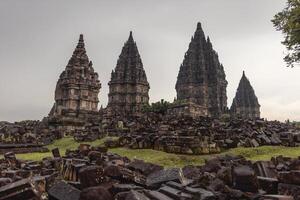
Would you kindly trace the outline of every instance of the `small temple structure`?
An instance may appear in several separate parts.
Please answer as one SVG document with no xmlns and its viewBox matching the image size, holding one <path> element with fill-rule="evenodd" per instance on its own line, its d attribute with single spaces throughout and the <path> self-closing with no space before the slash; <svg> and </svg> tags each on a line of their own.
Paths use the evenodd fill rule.
<svg viewBox="0 0 300 200">
<path fill-rule="evenodd" d="M 131 31 L 129 37 L 123 47 L 115 68 L 111 73 L 111 79 L 108 85 L 109 85 L 108 104 L 107 108 L 109 112 L 115 115 L 138 115 L 141 111 L 143 105 L 148 104 L 149 100 L 149 95 L 148 93 L 150 88 L 140 55 L 135 41 L 134 40 Z"/>
<path fill-rule="evenodd" d="M 70 121 L 71 124 L 77 120 L 75 119 L 82 119 L 84 120 L 90 117 L 98 115 L 98 96 L 101 86 L 98 76 L 98 74 L 94 71 L 92 61 L 90 61 L 87 55 L 84 42 L 83 35 L 81 34 L 77 45 L 64 71 L 60 75 L 56 85 L 55 94 L 55 102 L 48 116 L 54 118 L 64 121 Z"/>
<path fill-rule="evenodd" d="M 254 90 L 245 74 L 245 72 L 243 72 L 243 74 L 238 86 L 237 91 L 232 103 L 230 110 L 232 116 L 234 117 L 249 118 L 251 119 L 256 118 L 260 118 L 260 105 L 256 96 Z"/>
<path fill-rule="evenodd" d="M 199 116 L 205 116 L 218 117 L 222 114 L 227 111 L 227 97 L 226 92 L 227 82 L 223 66 L 219 61 L 218 56 L 211 43 L 209 37 L 206 38 L 201 26 L 201 23 L 197 23 L 197 28 L 192 38 L 182 64 L 181 64 L 176 84 L 177 98 L 177 102 L 182 102 L 170 110 L 174 114 L 187 114 L 194 117 Z"/>
</svg>

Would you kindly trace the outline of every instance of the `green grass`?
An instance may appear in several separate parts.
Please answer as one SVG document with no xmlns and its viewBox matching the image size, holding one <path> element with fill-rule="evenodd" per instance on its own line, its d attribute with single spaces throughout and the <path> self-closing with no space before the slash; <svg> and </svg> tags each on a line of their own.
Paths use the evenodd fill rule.
<svg viewBox="0 0 300 200">
<path fill-rule="evenodd" d="M 150 162 L 162 165 L 166 167 L 181 167 L 187 165 L 200 165 L 204 163 L 206 159 L 219 155 L 230 154 L 238 155 L 242 155 L 248 159 L 255 161 L 258 160 L 270 160 L 271 157 L 281 155 L 292 157 L 296 157 L 300 156 L 300 147 L 292 147 L 270 146 L 262 146 L 264 147 L 250 148 L 245 148 L 241 147 L 225 151 L 220 154 L 210 155 L 182 155 L 172 154 L 164 152 L 147 149 L 136 149 L 138 150 L 123 148 L 119 148 L 109 149 L 110 152 L 116 153 L 122 156 L 126 156 L 131 159 L 141 159 Z M 80 143 L 75 142 L 70 136 L 65 138 L 61 139 L 52 144 L 47 146 L 48 149 L 59 148 L 62 155 L 65 154 L 66 149 L 76 149 Z M 51 152 L 47 152 L 45 153 L 38 153 L 18 154 L 16 158 L 27 160 L 40 160 L 45 157 L 52 156 Z M 92 145 L 102 145 L 106 139 L 102 139 L 91 142 L 84 142 Z"/>
<path fill-rule="evenodd" d="M 300 147 L 294 147 L 274 146 L 260 146 L 262 147 L 252 148 L 247 148 L 241 147 L 228 150 L 226 153 L 237 155 L 242 155 L 248 159 L 255 161 L 262 160 L 270 160 L 272 157 L 281 155 L 295 158 L 300 156 Z"/>
<path fill-rule="evenodd" d="M 162 165 L 166 167 L 182 167 L 188 165 L 200 165 L 204 163 L 205 159 L 209 158 L 211 156 L 205 155 L 200 156 L 198 155 L 182 155 L 172 154 L 160 151 L 158 151 L 150 149 L 136 149 L 138 150 L 123 148 L 116 148 L 114 149 L 110 149 L 109 151 L 116 153 L 120 155 L 125 156 L 131 159 L 138 159 L 157 164 Z"/>
</svg>

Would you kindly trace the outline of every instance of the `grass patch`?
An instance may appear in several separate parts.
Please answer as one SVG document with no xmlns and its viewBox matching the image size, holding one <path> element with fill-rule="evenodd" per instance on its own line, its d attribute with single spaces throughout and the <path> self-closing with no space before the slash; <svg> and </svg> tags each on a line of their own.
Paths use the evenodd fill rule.
<svg viewBox="0 0 300 200">
<path fill-rule="evenodd" d="M 135 149 L 119 148 L 114 148 L 116 149 L 111 149 L 108 151 L 115 153 L 116 153 L 122 156 L 125 156 L 131 159 L 138 159 L 157 164 L 162 165 L 166 167 L 182 167 L 186 165 L 200 165 L 204 163 L 205 159 L 209 158 L 208 154 L 204 156 L 194 155 L 182 155 L 172 154 L 160 151 L 158 151 L 150 149 L 139 149 L 133 150 Z"/>
<path fill-rule="evenodd" d="M 40 153 L 38 152 L 32 153 L 18 154 L 16 155 L 18 159 L 29 160 L 40 160 L 45 157 L 52 156 L 51 150 L 55 148 L 59 148 L 61 155 L 64 155 L 67 149 L 74 150 L 78 147 L 80 143 L 84 143 L 82 142 L 77 142 L 72 138 L 74 137 L 65 137 L 65 138 L 57 140 L 52 144 L 46 146 L 50 151 L 51 152 Z M 100 145 L 104 143 L 105 139 L 101 139 L 91 142 L 84 142 L 85 144 L 89 144 L 95 146 Z"/>
<path fill-rule="evenodd" d="M 289 157 L 295 158 L 300 156 L 300 147 L 294 147 L 274 146 L 260 146 L 262 147 L 252 148 L 247 148 L 241 147 L 228 150 L 226 153 L 237 155 L 241 155 L 247 158 L 248 159 L 255 161 L 262 160 L 270 160 L 272 157 L 281 155 Z"/>
<path fill-rule="evenodd" d="M 109 149 L 110 152 L 116 153 L 122 156 L 125 156 L 131 159 L 139 159 L 158 164 L 162 165 L 166 167 L 181 167 L 187 165 L 202 165 L 206 159 L 219 155 L 230 154 L 237 155 L 241 155 L 249 159 L 254 161 L 261 160 L 270 160 L 271 157 L 276 156 L 282 155 L 290 157 L 300 157 L 300 147 L 293 147 L 271 146 L 262 146 L 264 147 L 251 148 L 247 148 L 241 147 L 225 151 L 220 154 L 208 155 L 180 155 L 163 152 L 150 149 L 136 149 L 138 150 L 123 148 L 119 148 Z M 47 146 L 50 151 L 55 148 L 59 148 L 62 155 L 64 155 L 67 149 L 76 149 L 80 143 L 76 142 L 72 137 L 67 137 L 56 141 L 52 144 Z M 45 157 L 52 156 L 51 152 L 47 152 L 45 153 L 39 153 L 17 154 L 17 158 L 27 160 L 40 160 Z M 103 144 L 106 138 L 102 139 L 91 142 L 84 142 L 94 146 Z"/>
</svg>

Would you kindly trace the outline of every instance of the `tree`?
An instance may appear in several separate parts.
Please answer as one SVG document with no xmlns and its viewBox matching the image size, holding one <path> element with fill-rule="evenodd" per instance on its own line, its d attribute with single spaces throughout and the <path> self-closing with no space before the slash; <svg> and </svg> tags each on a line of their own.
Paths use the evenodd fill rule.
<svg viewBox="0 0 300 200">
<path fill-rule="evenodd" d="M 166 114 L 167 110 L 171 104 L 167 101 L 164 100 L 164 99 L 160 99 L 162 100 L 157 102 L 150 104 L 152 105 L 147 104 L 143 105 L 142 110 L 142 112 L 151 112 L 163 114 Z"/>
<path fill-rule="evenodd" d="M 285 55 L 284 59 L 288 66 L 292 67 L 296 65 L 299 65 L 300 59 L 300 0 L 287 0 L 287 4 L 285 8 L 280 12 L 276 14 L 272 20 L 271 20 L 278 31 L 282 31 L 284 35 L 284 39 L 282 42 L 286 47 L 288 51 L 286 57 Z"/>
</svg>

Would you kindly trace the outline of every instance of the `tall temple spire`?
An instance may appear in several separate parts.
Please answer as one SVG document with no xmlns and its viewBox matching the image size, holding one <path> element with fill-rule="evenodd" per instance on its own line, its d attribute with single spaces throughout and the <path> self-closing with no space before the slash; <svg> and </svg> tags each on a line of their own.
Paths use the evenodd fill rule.
<svg viewBox="0 0 300 200">
<path fill-rule="evenodd" d="M 256 96 L 254 90 L 245 74 L 244 70 L 242 76 L 242 77 L 239 83 L 239 85 L 237 89 L 236 95 L 233 100 L 230 110 L 232 115 L 235 116 L 245 118 L 259 118 L 260 116 L 260 105 Z"/>
<path fill-rule="evenodd" d="M 84 118 L 89 114 L 97 114 L 98 96 L 101 84 L 98 78 L 98 74 L 94 72 L 93 65 L 92 61 L 90 61 L 86 53 L 84 41 L 82 33 L 80 34 L 78 42 L 74 51 L 65 69 L 61 74 L 57 83 L 55 93 L 55 103 L 53 108 L 49 116 L 79 117 Z"/>
<path fill-rule="evenodd" d="M 148 103 L 149 99 L 148 92 L 150 88 L 140 55 L 137 47 L 136 43 L 133 38 L 131 30 L 128 38 L 123 47 L 115 68 L 111 74 L 111 79 L 109 83 L 109 87 L 110 87 L 108 107 L 118 112 L 125 113 L 133 113 L 140 112 L 141 108 L 143 104 Z"/>
<path fill-rule="evenodd" d="M 227 108 L 227 98 L 226 91 L 227 83 L 223 66 L 220 64 L 217 53 L 214 51 L 209 37 L 206 39 L 205 35 L 200 22 L 198 22 L 196 30 L 192 38 L 187 51 L 185 54 L 183 62 L 180 68 L 176 83 L 177 99 L 195 103 L 202 107 L 206 114 L 210 116 L 220 116 Z"/>
</svg>

